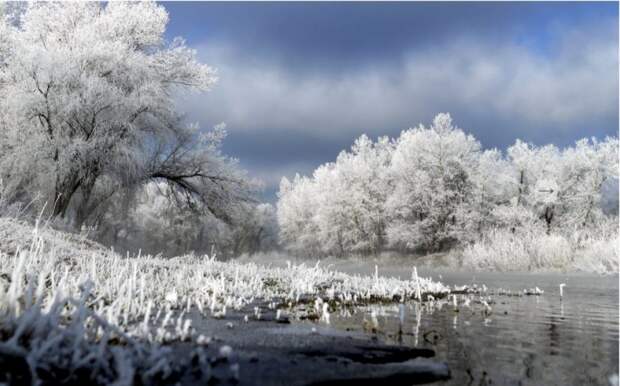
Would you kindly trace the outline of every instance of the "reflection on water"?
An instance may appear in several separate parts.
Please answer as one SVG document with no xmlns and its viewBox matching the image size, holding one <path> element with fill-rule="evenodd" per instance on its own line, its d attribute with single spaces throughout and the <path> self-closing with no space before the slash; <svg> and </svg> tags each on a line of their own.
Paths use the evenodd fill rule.
<svg viewBox="0 0 620 386">
<path fill-rule="evenodd" d="M 452 379 L 444 383 L 452 385 L 482 385 L 491 384 L 524 385 L 608 385 L 610 375 L 618 373 L 619 326 L 618 321 L 618 277 L 580 276 L 528 274 L 473 274 L 442 273 L 444 284 L 483 283 L 489 287 L 489 295 L 482 298 L 490 303 L 490 310 L 481 303 L 479 295 L 457 295 L 457 313 L 451 298 L 431 304 L 405 304 L 402 334 L 400 328 L 399 305 L 365 308 L 343 314 L 333 314 L 331 322 L 334 327 L 353 330 L 366 329 L 376 321 L 378 338 L 391 343 L 435 349 L 438 358 L 447 362 L 452 372 Z M 511 297 L 497 294 L 497 288 L 520 290 L 537 286 L 544 290 L 543 296 Z M 559 283 L 566 283 L 563 300 L 559 295 Z"/>
</svg>

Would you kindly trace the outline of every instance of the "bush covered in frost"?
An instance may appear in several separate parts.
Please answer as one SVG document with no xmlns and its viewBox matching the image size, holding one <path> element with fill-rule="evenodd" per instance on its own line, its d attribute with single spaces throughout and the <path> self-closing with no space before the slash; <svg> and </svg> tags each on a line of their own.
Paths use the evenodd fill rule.
<svg viewBox="0 0 620 386">
<path fill-rule="evenodd" d="M 599 273 L 618 272 L 619 268 L 619 245 L 618 229 L 612 224 L 607 230 L 601 229 L 592 232 L 582 233 L 574 233 L 569 236 L 561 234 L 549 234 L 537 229 L 527 231 L 523 230 L 516 233 L 506 229 L 497 229 L 490 232 L 479 241 L 465 247 L 461 256 L 461 262 L 464 267 L 472 269 L 483 269 L 523 271 L 538 270 L 574 270 Z"/>
</svg>

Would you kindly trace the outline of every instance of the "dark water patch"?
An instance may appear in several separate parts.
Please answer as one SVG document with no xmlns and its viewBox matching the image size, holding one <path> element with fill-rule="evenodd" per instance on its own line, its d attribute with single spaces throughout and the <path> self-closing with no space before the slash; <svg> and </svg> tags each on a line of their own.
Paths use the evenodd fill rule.
<svg viewBox="0 0 620 386">
<path fill-rule="evenodd" d="M 407 385 L 427 383 L 450 378 L 449 368 L 444 361 L 434 359 L 435 351 L 429 348 L 415 348 L 383 343 L 368 333 L 335 329 L 328 325 L 293 320 L 291 324 L 278 324 L 276 319 L 265 315 L 276 312 L 272 309 L 264 310 L 260 319 L 245 316 L 254 314 L 254 304 L 240 310 L 230 310 L 223 319 L 205 318 L 201 315 L 190 313 L 197 333 L 209 335 L 212 339 L 207 349 L 216 352 L 221 345 L 233 346 L 234 357 L 239 365 L 239 385 L 329 385 L 333 384 L 368 385 Z"/>
<path fill-rule="evenodd" d="M 307 350 L 302 350 L 297 353 L 310 357 L 330 357 L 345 358 L 357 363 L 374 364 L 381 364 L 403 362 L 419 357 L 428 358 L 433 357 L 435 354 L 433 350 L 422 348 L 419 349 L 395 346 L 365 345 L 348 345 L 350 346 L 339 347 L 311 348 Z"/>
<path fill-rule="evenodd" d="M 396 386 L 406 386 L 436 382 L 450 378 L 450 372 L 448 368 L 445 364 L 417 359 L 406 362 L 397 364 L 390 364 L 374 369 L 374 372 L 369 376 L 362 376 L 350 375 L 346 377 L 335 378 L 309 383 L 309 385 L 316 386 L 330 386 L 335 385 L 356 386 L 371 386 L 382 384 Z"/>
</svg>

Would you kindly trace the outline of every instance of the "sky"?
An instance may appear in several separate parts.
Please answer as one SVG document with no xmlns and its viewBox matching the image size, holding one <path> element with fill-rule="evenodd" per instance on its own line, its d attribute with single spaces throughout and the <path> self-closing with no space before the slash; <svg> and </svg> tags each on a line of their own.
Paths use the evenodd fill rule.
<svg viewBox="0 0 620 386">
<path fill-rule="evenodd" d="M 162 2 L 171 17 L 166 34 L 168 40 L 181 35 L 201 60 L 217 69 L 219 82 L 206 94 L 183 94 L 176 101 L 189 120 L 208 128 L 225 121 L 228 133 L 222 151 L 238 160 L 249 175 L 264 181 L 263 201 L 275 202 L 280 178 L 310 173 L 322 163 L 334 161 L 340 151 L 348 148 L 359 135 L 397 137 L 403 129 L 429 123 L 438 112 L 450 112 L 456 125 L 474 136 L 487 148 L 505 149 L 518 138 L 539 145 L 551 143 L 564 147 L 583 137 L 618 136 L 618 2 L 489 3 L 364 2 L 316 3 Z"/>
</svg>

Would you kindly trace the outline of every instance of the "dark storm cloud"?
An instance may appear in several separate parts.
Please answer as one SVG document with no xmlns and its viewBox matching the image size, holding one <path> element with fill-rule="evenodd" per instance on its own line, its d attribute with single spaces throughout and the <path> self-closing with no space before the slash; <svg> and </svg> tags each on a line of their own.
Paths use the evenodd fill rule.
<svg viewBox="0 0 620 386">
<path fill-rule="evenodd" d="M 397 136 L 402 129 L 429 122 L 437 112 L 450 112 L 458 125 L 478 138 L 484 146 L 505 148 L 519 138 L 539 144 L 551 142 L 564 147 L 580 137 L 618 135 L 618 5 L 612 3 L 277 3 L 167 3 L 171 18 L 169 36 L 182 35 L 197 49 L 202 60 L 218 68 L 220 81 L 210 93 L 197 97 L 179 98 L 179 106 L 205 127 L 226 121 L 230 135 L 223 150 L 237 158 L 251 174 L 263 179 L 267 186 L 265 196 L 271 199 L 281 176 L 291 177 L 296 172 L 307 174 L 321 163 L 334 160 L 339 151 L 348 147 L 360 134 Z"/>
<path fill-rule="evenodd" d="M 232 43 L 239 52 L 243 52 L 247 59 L 266 58 L 295 67 L 289 70 L 309 71 L 319 65 L 321 71 L 339 72 L 344 64 L 354 67 L 401 60 L 412 49 L 430 47 L 457 39 L 462 36 L 476 36 L 499 46 L 514 40 L 537 49 L 546 49 L 554 22 L 568 23 L 577 26 L 608 18 L 617 13 L 616 5 L 608 3 L 597 4 L 571 3 L 402 3 L 352 2 L 338 3 L 238 3 L 192 3 L 164 3 L 172 15 L 168 36 L 185 36 L 191 44 L 223 41 Z"/>
</svg>

